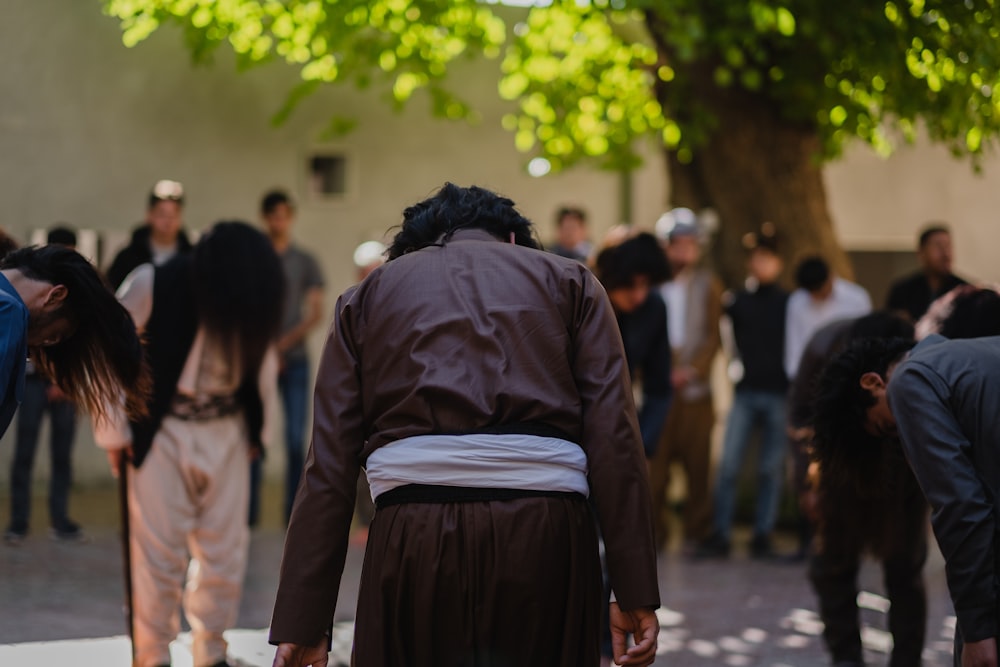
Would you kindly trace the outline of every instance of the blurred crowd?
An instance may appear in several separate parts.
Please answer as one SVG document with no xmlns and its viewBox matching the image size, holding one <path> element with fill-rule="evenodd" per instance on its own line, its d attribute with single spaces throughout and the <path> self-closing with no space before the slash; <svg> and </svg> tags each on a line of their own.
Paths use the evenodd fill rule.
<svg viewBox="0 0 1000 667">
<path fill-rule="evenodd" d="M 546 250 L 588 265 L 605 289 L 616 316 L 632 380 L 649 477 L 656 543 L 661 550 L 676 544 L 685 558 L 726 559 L 735 551 L 734 529 L 748 452 L 754 451 L 755 502 L 747 551 L 751 558 L 790 562 L 806 560 L 825 624 L 825 639 L 836 664 L 861 664 L 855 581 L 861 556 L 868 551 L 883 561 L 892 609 L 893 665 L 918 665 L 926 610 L 921 573 L 927 550 L 927 505 L 901 454 L 877 462 L 878 481 L 860 487 L 826 475 L 814 462 L 814 403 L 825 362 L 855 339 L 869 336 L 966 338 L 1000 334 L 1000 299 L 994 289 L 971 286 L 953 272 L 952 235 L 945 224 L 926 225 L 917 238 L 918 271 L 897 280 L 876 311 L 866 289 L 835 273 L 824 257 L 809 256 L 786 268 L 781 237 L 769 222 L 744 237 L 746 281 L 739 289 L 725 290 L 707 258 L 713 230 L 694 211 L 675 207 L 648 228 L 618 226 L 594 243 L 584 209 L 566 206 L 556 212 L 555 237 Z M 235 221 L 218 223 L 194 242 L 183 229 L 184 187 L 176 181 L 159 181 L 148 195 L 145 219 L 104 272 L 141 331 L 157 343 L 149 358 L 155 380 L 150 418 L 131 421 L 119 413 L 95 425 L 95 440 L 108 451 L 114 473 L 128 475 L 136 596 L 135 636 L 138 665 L 167 664 L 181 603 L 193 628 L 196 664 L 226 664 L 222 632 L 233 624 L 246 562 L 248 530 L 260 520 L 261 464 L 272 404 L 281 406 L 285 463 L 283 513 L 289 519 L 304 462 L 313 371 L 305 342 L 323 321 L 324 278 L 315 257 L 294 240 L 295 203 L 284 190 L 265 192 L 259 204 L 261 227 Z M 48 509 L 54 539 L 84 540 L 83 529 L 69 516 L 70 458 L 77 418 L 74 406 L 48 378 L 28 367 L 11 468 L 11 507 L 4 542 L 16 546 L 28 536 L 32 471 L 42 420 L 49 413 L 52 467 Z M 780 554 L 773 539 L 786 487 L 791 489 L 796 549 Z M 718 381 L 724 376 L 734 384 L 718 455 L 713 457 Z M 369 241 L 354 252 L 358 282 L 383 263 L 386 247 Z M 47 243 L 75 247 L 77 234 L 66 225 L 48 231 Z M 362 522 L 370 519 L 373 509 L 363 479 L 356 493 Z M 3 236 L 3 254 L 17 245 Z M 713 372 L 721 358 L 727 373 Z"/>
</svg>

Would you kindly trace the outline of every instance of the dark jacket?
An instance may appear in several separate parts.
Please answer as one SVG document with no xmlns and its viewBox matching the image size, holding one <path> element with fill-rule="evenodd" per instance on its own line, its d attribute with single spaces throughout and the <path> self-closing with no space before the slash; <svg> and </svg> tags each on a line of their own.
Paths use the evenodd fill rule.
<svg viewBox="0 0 1000 667">
<path fill-rule="evenodd" d="M 602 287 L 584 265 L 554 255 L 505 243 L 480 229 L 459 230 L 444 246 L 430 246 L 387 263 L 339 298 L 317 375 L 313 438 L 288 529 L 269 641 L 316 645 L 331 623 L 345 560 L 360 468 L 375 449 L 409 436 L 468 432 L 506 424 L 535 423 L 558 429 L 580 445 L 587 455 L 591 495 L 605 543 L 611 585 L 623 610 L 659 606 L 656 561 L 646 468 L 625 355 L 613 310 Z M 538 558 L 530 553 L 510 557 Z"/>
<path fill-rule="evenodd" d="M 658 293 L 651 291 L 646 301 L 632 313 L 617 315 L 628 365 L 633 379 L 638 375 L 641 379 L 643 392 L 642 408 L 639 414 L 639 422 L 646 458 L 651 458 L 655 452 L 669 409 L 672 395 L 671 372 L 671 359 L 672 355 L 668 333 L 666 306 Z"/>
<path fill-rule="evenodd" d="M 153 306 L 144 333 L 146 359 L 150 366 L 153 378 L 153 391 L 150 399 L 148 416 L 139 421 L 131 423 L 134 466 L 139 467 L 150 450 L 154 438 L 176 395 L 178 382 L 196 335 L 198 323 L 191 255 L 178 255 L 156 270 L 153 285 Z M 245 372 L 236 396 L 242 408 L 252 446 L 263 449 L 259 439 L 263 424 L 264 412 L 256 375 Z"/>
<path fill-rule="evenodd" d="M 789 382 L 783 365 L 787 307 L 789 294 L 776 284 L 764 284 L 753 291 L 741 290 L 735 294 L 731 302 L 724 307 L 732 323 L 735 342 L 743 365 L 744 373 L 737 388 L 780 393 L 787 392 Z"/>
<path fill-rule="evenodd" d="M 893 283 L 887 298 L 887 310 L 907 313 L 913 322 L 917 322 L 927 311 L 934 300 L 958 286 L 966 284 L 965 280 L 954 275 L 950 275 L 943 281 L 940 290 L 932 292 L 930 284 L 924 272 L 918 272 L 910 276 L 905 277 Z"/>
<path fill-rule="evenodd" d="M 998 562 L 997 537 L 1000 495 L 1000 337 L 953 340 L 934 335 L 923 340 L 890 376 L 887 393 L 907 458 L 931 508 L 933 529 L 946 563 L 947 580 L 962 637 L 967 644 L 998 635 Z"/>
<path fill-rule="evenodd" d="M 128 275 L 139 266 L 152 261 L 152 255 L 150 242 L 151 232 L 148 225 L 144 224 L 134 230 L 129 244 L 116 255 L 106 274 L 107 279 L 112 289 L 117 290 Z M 177 237 L 178 253 L 186 253 L 191 250 L 192 245 L 185 232 L 181 230 Z"/>
</svg>

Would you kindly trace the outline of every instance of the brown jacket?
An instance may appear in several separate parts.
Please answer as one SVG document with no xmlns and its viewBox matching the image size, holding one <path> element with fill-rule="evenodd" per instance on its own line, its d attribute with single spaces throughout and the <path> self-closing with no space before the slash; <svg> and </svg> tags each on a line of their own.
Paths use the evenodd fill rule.
<svg viewBox="0 0 1000 667">
<path fill-rule="evenodd" d="M 288 529 L 270 637 L 272 641 L 314 645 L 330 625 L 345 560 L 359 470 L 372 451 L 398 439 L 422 434 L 467 432 L 503 424 L 536 422 L 560 429 L 582 446 L 588 457 L 590 487 L 606 545 L 611 582 L 622 609 L 659 606 L 659 601 L 646 469 L 625 357 L 614 314 L 602 288 L 586 268 L 574 261 L 502 242 L 483 230 L 463 230 L 442 247 L 429 247 L 391 261 L 340 297 L 317 377 L 313 439 Z"/>
</svg>

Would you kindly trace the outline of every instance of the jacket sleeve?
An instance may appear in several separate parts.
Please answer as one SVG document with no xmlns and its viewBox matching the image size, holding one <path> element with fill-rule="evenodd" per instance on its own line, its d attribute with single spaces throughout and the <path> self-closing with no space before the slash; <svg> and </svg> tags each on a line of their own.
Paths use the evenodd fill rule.
<svg viewBox="0 0 1000 667">
<path fill-rule="evenodd" d="M 23 367 L 26 350 L 23 339 L 26 334 L 23 311 L 11 300 L 5 298 L 0 300 L 0 346 L 0 406 L 10 400 L 19 401 L 21 396 L 9 397 L 6 393 L 15 385 L 11 381 L 19 369 Z M 23 382 L 23 378 L 18 378 L 18 382 Z"/>
<path fill-rule="evenodd" d="M 935 372 L 922 364 L 911 362 L 900 367 L 890 382 L 889 397 L 907 458 L 932 510 L 931 518 L 936 538 L 946 562 L 946 575 L 960 630 L 965 641 L 972 642 L 997 636 L 997 601 L 994 553 L 995 521 L 993 503 L 975 467 L 975 447 L 985 443 L 972 443 L 967 439 L 949 406 L 951 396 L 947 383 Z"/>
<path fill-rule="evenodd" d="M 631 384 L 622 341 L 611 306 L 603 289 L 588 271 L 583 271 L 572 325 L 573 355 L 573 373 L 581 401 L 582 427 L 582 447 L 587 455 L 590 487 L 605 544 L 611 585 L 622 610 L 660 606 L 646 464 L 631 389 Z"/>
<path fill-rule="evenodd" d="M 717 278 L 711 276 L 707 294 L 707 299 L 705 317 L 705 329 L 702 340 L 689 364 L 696 369 L 699 378 L 707 380 L 710 375 L 713 361 L 720 350 L 721 344 L 720 321 L 722 314 L 722 296 L 723 290 L 721 284 Z"/>
<path fill-rule="evenodd" d="M 338 300 L 334 318 L 318 369 L 315 394 L 313 435 L 287 531 L 270 634 L 271 644 L 287 642 L 314 646 L 331 626 L 346 556 L 365 431 L 361 404 L 360 364 L 352 340 L 351 311 L 348 292 Z"/>
</svg>

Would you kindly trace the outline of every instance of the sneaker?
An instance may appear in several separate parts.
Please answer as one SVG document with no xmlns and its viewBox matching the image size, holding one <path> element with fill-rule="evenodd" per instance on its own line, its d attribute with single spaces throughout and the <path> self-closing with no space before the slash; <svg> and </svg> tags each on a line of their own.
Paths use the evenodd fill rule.
<svg viewBox="0 0 1000 667">
<path fill-rule="evenodd" d="M 67 523 L 59 528 L 54 527 L 50 529 L 50 535 L 53 540 L 67 542 L 82 542 L 86 541 L 86 536 L 79 525 L 71 521 L 67 521 Z"/>
<path fill-rule="evenodd" d="M 717 559 L 727 559 L 730 554 L 730 544 L 727 540 L 716 534 L 714 534 L 701 542 L 695 549 L 692 555 L 694 559 L 698 560 Z"/>
<path fill-rule="evenodd" d="M 26 531 L 18 531 L 10 528 L 5 531 L 3 538 L 4 543 L 10 546 L 20 546 L 26 537 Z"/>
</svg>

